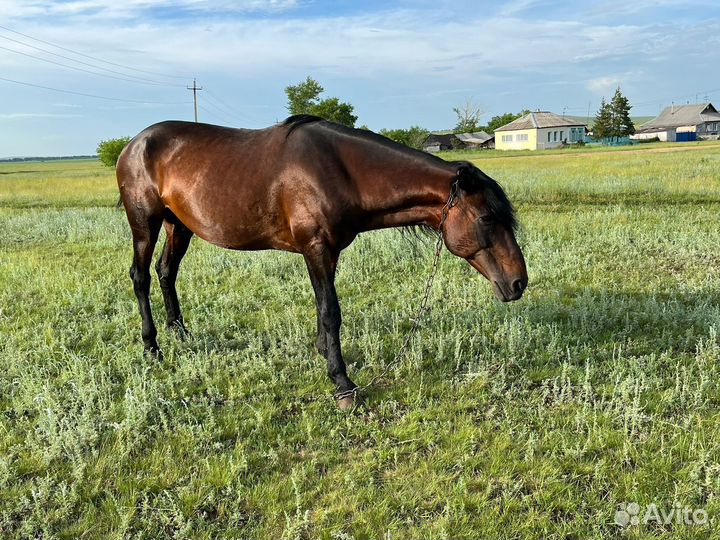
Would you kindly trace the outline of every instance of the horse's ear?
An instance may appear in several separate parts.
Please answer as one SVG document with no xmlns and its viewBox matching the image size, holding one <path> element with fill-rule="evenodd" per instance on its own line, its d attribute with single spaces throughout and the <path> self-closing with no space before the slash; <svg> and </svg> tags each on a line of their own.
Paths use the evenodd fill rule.
<svg viewBox="0 0 720 540">
<path fill-rule="evenodd" d="M 464 191 L 470 193 L 476 192 L 480 187 L 480 179 L 476 172 L 475 167 L 469 163 L 462 163 L 457 169 L 458 186 Z"/>
</svg>

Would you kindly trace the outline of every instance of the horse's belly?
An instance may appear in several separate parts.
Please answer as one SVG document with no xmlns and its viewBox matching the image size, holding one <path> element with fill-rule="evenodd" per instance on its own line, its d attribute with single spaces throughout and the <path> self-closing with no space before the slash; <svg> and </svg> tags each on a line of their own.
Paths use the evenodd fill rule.
<svg viewBox="0 0 720 540">
<path fill-rule="evenodd" d="M 193 212 L 191 208 L 183 208 L 179 205 L 169 204 L 168 208 L 183 224 L 199 237 L 215 245 L 229 249 L 242 250 L 253 250 L 276 249 L 297 252 L 297 248 L 293 244 L 290 231 L 286 227 L 271 222 L 267 219 L 238 208 L 230 215 L 225 212 Z"/>
</svg>

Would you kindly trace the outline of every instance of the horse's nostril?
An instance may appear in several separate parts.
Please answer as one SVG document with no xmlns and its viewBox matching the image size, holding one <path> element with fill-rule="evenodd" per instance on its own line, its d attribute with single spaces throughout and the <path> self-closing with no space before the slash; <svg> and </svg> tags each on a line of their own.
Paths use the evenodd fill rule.
<svg viewBox="0 0 720 540">
<path fill-rule="evenodd" d="M 521 293 L 524 291 L 525 287 L 526 286 L 524 281 L 520 279 L 516 279 L 511 285 L 512 291 L 517 293 Z"/>
</svg>

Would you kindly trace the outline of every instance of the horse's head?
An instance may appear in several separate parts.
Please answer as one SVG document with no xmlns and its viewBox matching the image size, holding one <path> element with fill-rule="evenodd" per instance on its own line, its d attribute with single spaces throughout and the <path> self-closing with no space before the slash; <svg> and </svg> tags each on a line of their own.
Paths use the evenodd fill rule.
<svg viewBox="0 0 720 540">
<path fill-rule="evenodd" d="M 514 231 L 516 224 L 513 207 L 500 185 L 469 162 L 459 162 L 457 170 L 457 175 L 453 181 L 457 181 L 457 192 L 454 205 L 448 212 L 444 227 L 444 242 L 451 253 L 467 260 L 469 264 L 492 283 L 494 292 L 498 299 L 506 302 L 519 299 L 527 286 L 528 278 L 523 254 L 515 238 Z"/>
</svg>

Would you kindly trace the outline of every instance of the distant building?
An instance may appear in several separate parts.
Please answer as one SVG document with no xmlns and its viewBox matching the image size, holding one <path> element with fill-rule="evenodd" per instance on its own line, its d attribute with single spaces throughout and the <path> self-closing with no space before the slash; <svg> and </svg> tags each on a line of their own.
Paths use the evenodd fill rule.
<svg viewBox="0 0 720 540">
<path fill-rule="evenodd" d="M 462 141 L 466 146 L 466 148 L 494 148 L 494 136 L 482 131 L 479 132 L 456 134 L 456 137 Z"/>
<path fill-rule="evenodd" d="M 657 138 L 662 141 L 690 141 L 700 139 L 720 139 L 720 114 L 711 103 L 702 103 L 700 104 L 674 105 L 666 108 L 655 118 L 636 129 L 636 134 L 630 138 L 635 139 L 652 139 Z"/>
<path fill-rule="evenodd" d="M 566 144 L 574 144 L 585 140 L 587 126 L 575 119 L 558 115 L 550 112 L 542 112 L 538 111 L 527 114 L 495 130 L 495 147 L 500 150 L 539 150 L 553 148 Z"/>
<path fill-rule="evenodd" d="M 423 144 L 423 150 L 434 153 L 439 151 L 480 148 L 494 148 L 494 136 L 488 134 L 482 131 L 481 132 L 454 134 L 430 134 Z"/>
</svg>

